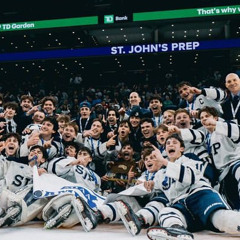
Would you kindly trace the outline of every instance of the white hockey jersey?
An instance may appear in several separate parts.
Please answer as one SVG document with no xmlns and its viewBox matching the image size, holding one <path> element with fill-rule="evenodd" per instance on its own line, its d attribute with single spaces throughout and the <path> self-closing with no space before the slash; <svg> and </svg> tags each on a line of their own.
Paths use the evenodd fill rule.
<svg viewBox="0 0 240 240">
<path fill-rule="evenodd" d="M 0 175 L 1 183 L 2 187 L 5 187 L 11 191 L 14 192 L 29 184 L 33 182 L 33 168 L 28 165 L 20 163 L 13 161 L 4 160 L 4 158 L 0 158 Z"/>
<path fill-rule="evenodd" d="M 226 92 L 219 88 L 204 88 L 203 93 L 204 94 L 197 95 L 192 102 L 187 104 L 188 111 L 189 110 L 197 110 L 202 108 L 206 106 L 212 107 L 216 108 L 221 114 L 223 112 L 220 104 L 226 97 Z"/>
<path fill-rule="evenodd" d="M 154 188 L 157 190 L 162 190 L 168 199 L 171 204 L 181 199 L 186 197 L 190 194 L 204 188 L 210 188 L 210 186 L 204 179 L 200 167 L 200 163 L 189 158 L 183 155 L 173 163 L 174 162 L 169 162 L 166 168 L 161 168 L 156 174 L 154 180 L 155 184 Z"/>
<path fill-rule="evenodd" d="M 78 183 L 80 186 L 85 187 L 94 191 L 98 192 L 100 189 L 101 184 L 101 180 L 99 176 L 94 172 L 88 168 L 81 165 L 69 165 L 72 161 L 77 160 L 73 157 L 59 157 L 61 158 L 56 158 L 50 161 L 49 165 L 48 166 L 48 173 L 52 173 L 69 181 L 74 183 Z"/>
</svg>

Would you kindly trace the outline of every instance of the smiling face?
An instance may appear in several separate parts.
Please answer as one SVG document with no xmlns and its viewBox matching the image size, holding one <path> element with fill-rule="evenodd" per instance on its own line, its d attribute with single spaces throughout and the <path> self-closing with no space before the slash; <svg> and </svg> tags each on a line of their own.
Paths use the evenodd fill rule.
<svg viewBox="0 0 240 240">
<path fill-rule="evenodd" d="M 179 112 L 175 117 L 175 125 L 179 128 L 181 129 L 190 128 L 191 124 L 191 119 L 189 115 L 187 113 L 183 112 Z"/>
<path fill-rule="evenodd" d="M 23 112 L 28 112 L 33 106 L 32 102 L 28 99 L 27 98 L 23 100 L 22 100 L 20 105 L 22 108 Z"/>
<path fill-rule="evenodd" d="M 41 132 L 41 136 L 44 137 L 48 137 L 52 135 L 52 134 L 56 132 L 52 129 L 54 129 L 54 125 L 50 122 L 48 121 L 44 121 L 42 124 L 42 126 L 40 130 Z"/>
<path fill-rule="evenodd" d="M 157 99 L 152 99 L 149 104 L 149 108 L 150 108 L 154 115 L 155 116 L 157 116 L 161 113 L 162 109 L 161 110 L 162 106 L 162 103 Z"/>
<path fill-rule="evenodd" d="M 16 153 L 19 147 L 19 143 L 17 139 L 18 138 L 12 137 L 10 137 L 6 139 L 5 144 L 5 151 L 7 156 L 14 156 Z"/>
<path fill-rule="evenodd" d="M 146 156 L 144 160 L 144 163 L 146 168 L 150 173 L 157 172 L 160 168 L 160 163 L 153 154 L 149 154 L 151 155 Z"/>
<path fill-rule="evenodd" d="M 139 127 L 141 119 L 139 118 L 141 117 L 131 116 L 130 116 L 129 120 L 132 127 L 135 128 Z"/>
<path fill-rule="evenodd" d="M 169 111 L 165 111 L 163 114 L 163 124 L 165 124 L 169 126 L 174 124 L 174 113 L 173 113 Z"/>
<path fill-rule="evenodd" d="M 145 138 L 149 138 L 153 136 L 154 134 L 154 129 L 153 125 L 149 122 L 143 122 L 141 125 L 141 131 L 144 137 Z"/>
<path fill-rule="evenodd" d="M 231 73 L 227 75 L 225 81 L 225 85 L 226 87 L 231 93 L 236 94 L 240 91 L 240 80 L 237 74 Z"/>
<path fill-rule="evenodd" d="M 200 119 L 201 123 L 203 126 L 204 127 L 211 132 L 213 131 L 214 127 L 213 125 L 210 125 L 206 122 L 210 119 L 212 119 L 216 121 L 218 120 L 218 117 L 217 116 L 213 116 L 213 115 L 206 111 L 202 111 L 200 114 Z"/>
<path fill-rule="evenodd" d="M 100 138 L 101 132 L 102 134 L 104 130 L 100 121 L 94 121 L 91 126 L 92 135 L 91 135 L 92 137 L 97 139 Z"/>
<path fill-rule="evenodd" d="M 111 110 L 108 112 L 107 121 L 108 121 L 110 125 L 114 125 L 117 123 L 118 117 L 117 119 L 115 111 Z"/>
<path fill-rule="evenodd" d="M 178 89 L 178 91 L 180 95 L 181 98 L 184 99 L 189 102 L 193 100 L 194 94 L 190 93 L 190 86 L 186 85 L 184 85 Z"/>
<path fill-rule="evenodd" d="M 139 106 L 140 102 L 141 102 L 141 98 L 139 96 L 137 92 L 132 92 L 129 97 L 129 102 L 132 108 L 132 106 Z"/>
<path fill-rule="evenodd" d="M 68 125 L 68 126 L 65 127 L 62 134 L 62 139 L 63 137 L 64 141 L 69 142 L 74 140 L 77 136 L 74 128 L 73 127 Z"/>
<path fill-rule="evenodd" d="M 42 109 L 43 107 L 44 112 L 45 112 L 50 115 L 52 115 L 55 109 L 55 107 L 52 101 L 51 100 L 47 100 L 46 102 L 45 100 L 45 104 L 44 102 Z"/>
<path fill-rule="evenodd" d="M 44 117 L 45 119 L 45 114 L 43 112 L 39 111 L 38 111 L 36 112 L 35 112 L 32 118 L 34 123 L 37 124 L 42 124 Z"/>
<path fill-rule="evenodd" d="M 166 152 L 168 157 L 171 162 L 175 162 L 180 156 L 181 158 L 182 153 L 184 152 L 184 148 L 181 144 L 179 140 L 173 137 L 171 137 L 166 140 L 166 144 L 165 146 Z"/>
</svg>

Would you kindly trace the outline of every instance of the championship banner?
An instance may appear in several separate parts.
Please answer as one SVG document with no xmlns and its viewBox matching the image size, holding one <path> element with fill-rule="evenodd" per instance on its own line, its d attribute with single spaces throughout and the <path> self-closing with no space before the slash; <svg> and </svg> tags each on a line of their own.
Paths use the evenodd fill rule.
<svg viewBox="0 0 240 240">
<path fill-rule="evenodd" d="M 79 196 L 85 200 L 91 208 L 96 210 L 99 206 L 103 204 L 106 198 L 102 196 L 91 190 L 74 183 L 68 181 L 53 174 L 50 174 L 46 173 L 39 176 L 36 165 L 35 167 L 34 165 L 33 172 L 33 194 L 35 198 L 41 198 L 52 197 L 60 194 L 67 193 L 71 193 L 75 195 L 77 197 Z"/>
</svg>

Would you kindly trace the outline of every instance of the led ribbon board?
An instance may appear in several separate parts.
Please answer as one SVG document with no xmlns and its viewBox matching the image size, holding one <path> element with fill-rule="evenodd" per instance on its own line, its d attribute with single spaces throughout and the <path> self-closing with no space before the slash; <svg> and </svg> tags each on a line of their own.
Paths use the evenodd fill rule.
<svg viewBox="0 0 240 240">
<path fill-rule="evenodd" d="M 160 11 L 150 12 L 134 13 L 133 16 L 133 21 L 141 21 L 158 20 L 171 19 L 184 18 L 205 17 L 212 16 L 216 16 L 231 15 L 240 14 L 240 5 L 235 5 L 231 6 L 221 6 L 202 8 L 187 9 L 175 10 Z"/>
<path fill-rule="evenodd" d="M 39 51 L 31 52 L 9 53 L 0 54 L 0 62 L 19 61 L 33 60 L 48 59 L 71 58 L 75 58 L 95 56 L 114 56 L 119 55 L 142 54 L 161 53 L 168 52 L 191 51 L 202 50 L 219 49 L 238 48 L 240 47 L 240 43 L 239 39 L 232 39 L 228 40 L 217 40 L 203 41 L 181 42 L 150 44 L 137 45 L 119 46 L 106 47 L 92 48 L 70 49 L 59 50 Z"/>
<path fill-rule="evenodd" d="M 9 23 L 4 23 L 0 24 L 0 32 L 12 31 L 25 30 L 45 29 L 53 28 L 66 27 L 70 27 L 86 25 L 91 25 L 98 24 L 98 18 L 97 16 L 94 16 L 90 17 L 83 17 L 75 18 L 59 19 L 51 20 L 31 21 L 27 22 Z"/>
</svg>

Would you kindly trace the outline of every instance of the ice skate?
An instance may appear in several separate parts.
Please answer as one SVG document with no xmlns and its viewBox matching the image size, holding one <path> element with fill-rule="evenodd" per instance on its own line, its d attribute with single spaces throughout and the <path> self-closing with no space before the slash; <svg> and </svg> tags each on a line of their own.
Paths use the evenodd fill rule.
<svg viewBox="0 0 240 240">
<path fill-rule="evenodd" d="M 183 227 L 179 226 L 177 227 L 166 227 L 168 228 L 160 227 L 152 227 L 147 230 L 147 235 L 149 239 L 154 240 L 190 240 L 194 239 L 194 238 L 193 234 L 184 229 Z"/>
<path fill-rule="evenodd" d="M 136 215 L 128 204 L 122 201 L 117 201 L 116 203 L 119 214 L 128 232 L 134 236 L 140 233 L 142 226 L 144 225 L 143 222 L 141 222 L 140 218 Z"/>
<path fill-rule="evenodd" d="M 4 213 L 3 209 L 1 212 L 0 219 L 0 227 L 7 226 L 9 226 L 19 221 L 18 217 L 21 213 L 22 210 L 20 205 L 16 203 L 15 204 L 8 208 L 7 209 Z"/>
<path fill-rule="evenodd" d="M 81 224 L 83 228 L 86 232 L 88 232 L 92 229 L 96 228 L 97 224 L 98 221 L 97 216 L 93 210 L 90 207 L 82 198 L 78 197 L 77 196 L 76 201 L 73 202 L 73 206 Z"/>
<path fill-rule="evenodd" d="M 48 221 L 45 222 L 44 227 L 46 229 L 50 229 L 60 227 L 63 222 L 68 218 L 71 213 L 73 208 L 71 204 L 70 205 L 69 203 L 62 206 L 57 210 L 59 211 L 54 212 L 51 217 L 50 217 Z"/>
</svg>

